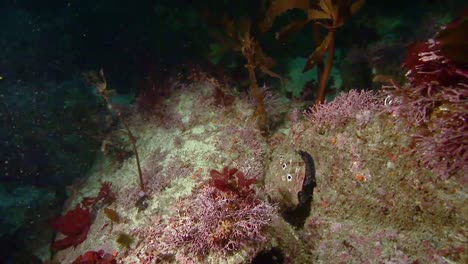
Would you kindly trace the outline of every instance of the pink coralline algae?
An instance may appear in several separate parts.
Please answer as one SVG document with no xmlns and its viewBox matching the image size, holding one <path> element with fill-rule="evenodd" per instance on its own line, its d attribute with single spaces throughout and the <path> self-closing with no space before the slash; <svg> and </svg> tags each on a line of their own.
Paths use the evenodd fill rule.
<svg viewBox="0 0 468 264">
<path fill-rule="evenodd" d="M 182 201 L 178 207 L 179 215 L 171 219 L 171 222 L 167 229 L 167 235 L 164 240 L 170 249 L 174 250 L 179 248 L 183 248 L 188 252 L 192 252 L 199 256 L 203 256 L 212 251 L 216 251 L 224 253 L 229 253 L 239 249 L 244 246 L 256 242 L 264 242 L 266 238 L 263 232 L 263 228 L 268 225 L 275 212 L 275 208 L 271 205 L 259 199 L 254 199 L 237 195 L 236 193 L 228 191 L 224 192 L 214 187 L 209 186 L 205 186 L 197 192 L 194 198 Z"/>
<path fill-rule="evenodd" d="M 361 118 L 361 116 L 368 116 L 372 113 L 380 110 L 383 108 L 383 104 L 379 96 L 372 91 L 358 91 L 353 89 L 348 92 L 339 94 L 333 101 L 317 104 L 304 111 L 305 118 L 312 122 L 319 129 L 334 129 L 344 125 L 351 119 L 358 117 L 360 123 L 365 124 L 371 117 Z"/>
<path fill-rule="evenodd" d="M 442 30 L 436 37 L 425 42 L 418 42 L 410 47 L 403 66 L 408 69 L 407 76 L 409 83 L 403 86 L 396 85 L 389 87 L 386 101 L 389 111 L 394 115 L 405 119 L 417 129 L 413 136 L 416 142 L 416 152 L 419 157 L 421 164 L 437 173 L 444 179 L 457 175 L 461 175 L 462 181 L 467 183 L 468 159 L 468 71 L 465 63 L 458 62 L 446 56 L 443 50 L 444 32 L 454 29 L 460 25 L 460 21 L 456 19 Z"/>
<path fill-rule="evenodd" d="M 184 259 L 183 263 L 188 263 L 187 260 L 193 260 L 202 259 L 211 252 L 217 252 L 226 255 L 242 248 L 252 248 L 266 241 L 265 228 L 276 215 L 276 207 L 258 197 L 252 185 L 255 181 L 244 177 L 243 173 L 233 168 L 225 167 L 223 171 L 212 170 L 212 180 L 199 188 L 190 196 L 179 201 L 173 209 L 174 214 L 165 221 L 158 220 L 148 228 L 139 229 L 134 232 L 136 236 L 141 238 L 141 247 L 137 248 L 134 254 L 144 263 L 151 263 L 156 259 L 169 255 L 175 255 L 178 260 Z"/>
</svg>

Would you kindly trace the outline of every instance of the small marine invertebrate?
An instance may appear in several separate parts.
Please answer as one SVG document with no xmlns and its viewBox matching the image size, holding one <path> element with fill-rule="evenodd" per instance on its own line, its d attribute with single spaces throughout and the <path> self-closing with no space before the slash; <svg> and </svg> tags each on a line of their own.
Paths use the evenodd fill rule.
<svg viewBox="0 0 468 264">
<path fill-rule="evenodd" d="M 265 176 L 265 187 L 268 191 L 269 196 L 271 200 L 278 204 L 281 210 L 285 210 L 296 207 L 299 203 L 298 196 L 297 194 L 302 190 L 304 180 L 306 176 L 306 167 L 304 161 L 301 157 L 298 152 L 288 147 L 281 147 L 276 149 L 271 163 Z"/>
<path fill-rule="evenodd" d="M 302 189 L 297 193 L 297 197 L 299 202 L 294 208 L 289 208 L 283 212 L 283 217 L 290 223 L 295 226 L 299 228 L 303 227 L 306 219 L 309 216 L 311 208 L 310 208 L 313 196 L 313 190 L 316 186 L 315 169 L 315 164 L 313 159 L 311 155 L 304 151 L 299 150 L 298 153 L 304 161 L 305 167 L 305 176 L 302 183 Z"/>
<path fill-rule="evenodd" d="M 359 174 L 355 176 L 355 177 L 358 182 L 362 182 L 365 181 L 365 177 L 361 174 Z"/>
</svg>

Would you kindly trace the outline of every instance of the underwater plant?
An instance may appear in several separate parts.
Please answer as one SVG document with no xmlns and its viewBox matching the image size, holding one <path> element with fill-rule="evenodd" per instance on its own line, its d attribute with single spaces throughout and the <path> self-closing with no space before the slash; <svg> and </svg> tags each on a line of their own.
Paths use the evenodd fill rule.
<svg viewBox="0 0 468 264">
<path fill-rule="evenodd" d="M 72 210 L 68 212 L 63 216 L 53 219 L 49 223 L 53 228 L 66 236 L 65 238 L 55 241 L 52 245 L 52 250 L 61 250 L 67 248 L 71 246 L 76 246 L 82 243 L 87 237 L 88 232 L 92 221 L 91 218 L 90 212 L 89 210 L 78 205 L 77 207 Z"/>
<path fill-rule="evenodd" d="M 269 128 L 269 123 L 264 103 L 264 95 L 258 85 L 256 74 L 257 69 L 274 78 L 278 78 L 283 84 L 284 82 L 283 78 L 278 74 L 272 71 L 271 69 L 276 64 L 275 60 L 264 52 L 254 35 L 254 32 L 257 32 L 254 27 L 256 24 L 249 17 L 243 17 L 237 20 L 231 19 L 224 17 L 221 22 L 217 22 L 224 30 L 223 34 L 217 32 L 213 32 L 214 37 L 226 48 L 242 54 L 246 61 L 245 67 L 247 70 L 250 82 L 250 87 L 251 93 L 255 99 L 255 107 L 254 118 L 256 119 L 258 127 L 264 132 L 268 132 Z M 214 21 L 215 19 L 207 15 L 207 20 Z"/>
<path fill-rule="evenodd" d="M 217 87 L 215 87 L 214 96 L 213 94 L 214 99 L 214 103 L 216 106 L 227 107 L 231 106 L 233 104 L 235 97 L 231 95 L 226 94 L 221 88 Z"/>
<path fill-rule="evenodd" d="M 467 182 L 468 158 L 468 79 L 467 57 L 457 55 L 464 52 L 455 49 L 464 49 L 462 43 L 466 43 L 466 37 L 459 37 L 458 32 L 467 30 L 467 13 L 447 24 L 435 37 L 423 42 L 418 42 L 410 46 L 403 65 L 409 71 L 405 74 L 409 82 L 402 86 L 395 84 L 386 88 L 387 97 L 386 101 L 389 110 L 393 115 L 403 118 L 416 128 L 416 132 L 412 135 L 416 143 L 415 150 L 422 165 L 436 172 L 444 179 L 460 174 L 463 182 Z M 450 43 L 454 50 L 444 49 Z"/>
<path fill-rule="evenodd" d="M 224 192 L 228 191 L 237 193 L 239 195 L 244 195 L 246 196 L 253 191 L 251 185 L 257 182 L 255 178 L 251 179 L 246 178 L 242 172 L 235 168 L 229 168 L 227 165 L 221 172 L 216 170 L 211 170 L 210 173 L 211 179 L 210 184 L 220 190 Z"/>
<path fill-rule="evenodd" d="M 134 238 L 133 237 L 129 235 L 124 233 L 120 233 L 117 238 L 116 241 L 119 245 L 120 247 L 124 249 L 128 249 L 133 242 L 134 242 Z"/>
<path fill-rule="evenodd" d="M 75 247 L 83 242 L 87 237 L 88 232 L 92 223 L 92 212 L 97 210 L 97 204 L 101 202 L 104 203 L 108 203 L 115 200 L 115 196 L 111 189 L 111 182 L 103 182 L 101 186 L 100 190 L 97 196 L 93 197 L 84 197 L 81 202 L 72 210 L 67 212 L 64 216 L 60 216 L 50 220 L 49 223 L 53 228 L 66 236 L 65 238 L 55 241 L 52 245 L 52 250 L 57 251 L 73 246 Z"/>
<path fill-rule="evenodd" d="M 234 168 L 225 167 L 222 172 L 211 170 L 210 174 L 213 179 L 196 191 L 195 195 L 180 202 L 177 209 L 179 216 L 171 217 L 169 225 L 165 228 L 162 247 L 169 251 L 173 251 L 182 248 L 191 254 L 195 253 L 198 258 L 203 258 L 210 252 L 219 252 L 225 254 L 229 254 L 251 243 L 266 241 L 266 237 L 263 230 L 275 216 L 276 208 L 267 202 L 257 197 L 252 185 L 256 179 L 246 179 L 243 173 Z"/>
<path fill-rule="evenodd" d="M 340 0 L 336 1 L 328 0 L 320 0 L 312 5 L 310 0 L 305 0 L 291 1 L 289 0 L 274 0 L 271 5 L 261 26 L 262 31 L 268 31 L 272 26 L 275 19 L 290 10 L 295 9 L 302 9 L 307 15 L 306 19 L 293 22 L 284 27 L 276 34 L 277 38 L 282 38 L 294 31 L 298 31 L 303 27 L 310 22 L 320 20 L 330 20 L 331 24 L 324 24 L 316 21 L 313 25 L 314 36 L 315 42 L 320 43 L 309 57 L 304 67 L 303 72 L 310 70 L 317 65 L 322 73 L 319 81 L 318 92 L 316 100 L 317 103 L 325 101 L 325 96 L 326 88 L 333 64 L 335 49 L 336 30 L 344 25 L 345 22 L 350 16 L 355 14 L 364 4 L 366 0 L 359 0 L 355 1 L 347 0 Z M 320 41 L 320 29 L 319 25 L 328 31 L 327 35 Z M 323 67 L 323 57 L 327 51 L 327 62 Z"/>
<path fill-rule="evenodd" d="M 259 127 L 262 131 L 267 131 L 267 118 L 265 110 L 264 101 L 264 97 L 258 85 L 256 76 L 255 71 L 257 64 L 255 57 L 255 50 L 257 45 L 253 37 L 251 36 L 249 31 L 246 31 L 244 35 L 241 38 L 242 46 L 241 50 L 243 54 L 247 61 L 246 68 L 247 68 L 250 81 L 251 89 L 253 95 L 256 100 L 256 105 L 255 116 L 257 120 Z"/>
<path fill-rule="evenodd" d="M 110 208 L 107 207 L 103 209 L 104 213 L 108 219 L 112 221 L 112 223 L 119 223 L 121 222 L 121 218 L 117 211 L 114 210 Z"/>
<path fill-rule="evenodd" d="M 121 112 L 115 109 L 111 101 L 110 97 L 115 91 L 107 89 L 107 81 L 104 75 L 103 69 L 99 70 L 99 75 L 95 72 L 89 72 L 84 74 L 85 79 L 88 83 L 96 88 L 96 92 L 103 98 L 106 103 L 108 108 L 111 113 L 116 113 L 119 120 L 123 125 L 127 133 L 127 135 L 132 145 L 136 160 L 138 170 L 138 174 L 139 178 L 140 188 L 143 193 L 145 192 L 145 188 L 142 173 L 139 157 L 136 145 L 136 139 L 131 131 L 129 127 L 123 118 Z"/>
<path fill-rule="evenodd" d="M 100 251 L 88 251 L 78 257 L 72 264 L 84 264 L 82 263 L 91 264 L 116 264 L 117 262 L 115 256 L 111 254 L 107 253 L 102 250 L 98 250 Z"/>
<path fill-rule="evenodd" d="M 304 111 L 304 117 L 314 124 L 319 130 L 328 129 L 328 128 L 333 129 L 341 126 L 347 123 L 351 118 L 363 116 L 368 116 L 368 119 L 374 113 L 382 109 L 383 107 L 383 100 L 380 100 L 379 95 L 378 95 L 372 91 L 358 91 L 353 89 L 348 92 L 344 92 L 339 95 L 331 102 L 319 103 L 312 106 L 308 109 Z"/>
</svg>

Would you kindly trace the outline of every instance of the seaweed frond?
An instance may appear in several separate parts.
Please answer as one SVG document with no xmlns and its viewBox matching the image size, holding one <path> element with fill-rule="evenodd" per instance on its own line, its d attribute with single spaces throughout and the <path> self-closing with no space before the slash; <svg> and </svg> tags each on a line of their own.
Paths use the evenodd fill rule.
<svg viewBox="0 0 468 264">
<path fill-rule="evenodd" d="M 120 233 L 116 241 L 119 245 L 119 246 L 123 248 L 128 249 L 133 242 L 134 242 L 134 238 L 129 235 L 124 233 Z"/>
</svg>

